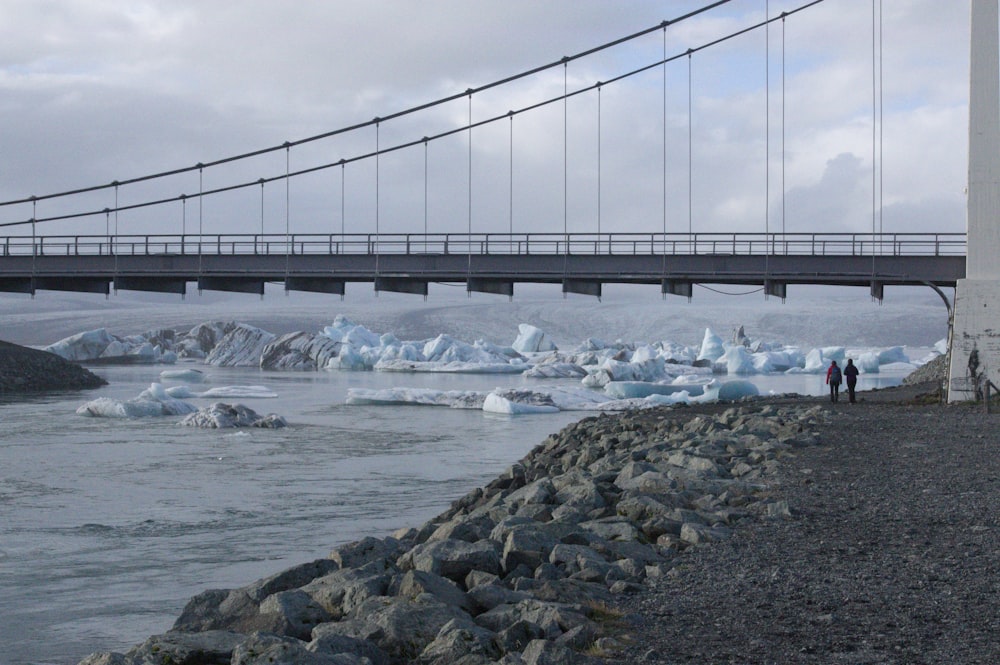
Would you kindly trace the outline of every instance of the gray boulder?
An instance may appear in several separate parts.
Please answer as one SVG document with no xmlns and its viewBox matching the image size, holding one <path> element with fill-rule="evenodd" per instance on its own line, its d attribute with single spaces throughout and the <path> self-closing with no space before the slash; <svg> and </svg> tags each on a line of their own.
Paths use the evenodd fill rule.
<svg viewBox="0 0 1000 665">
<path fill-rule="evenodd" d="M 453 539 L 446 539 L 439 541 L 427 542 L 415 547 L 401 556 L 397 563 L 401 570 L 421 570 L 441 575 L 459 583 L 473 570 L 496 574 L 501 573 L 501 563 L 496 543 L 484 539 L 474 543 Z"/>
</svg>

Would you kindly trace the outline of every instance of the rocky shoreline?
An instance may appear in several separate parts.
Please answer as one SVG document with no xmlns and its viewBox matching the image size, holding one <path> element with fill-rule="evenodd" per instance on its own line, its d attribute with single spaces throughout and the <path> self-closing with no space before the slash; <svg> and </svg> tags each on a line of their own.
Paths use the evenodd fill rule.
<svg viewBox="0 0 1000 665">
<path fill-rule="evenodd" d="M 107 384 L 105 380 L 77 364 L 65 360 L 54 354 L 0 341 L 0 396 L 38 392 L 75 390 L 100 387 Z"/>
<path fill-rule="evenodd" d="M 812 401 L 790 399 L 782 403 L 755 402 L 688 408 L 664 408 L 587 418 L 550 437 L 489 485 L 469 493 L 438 518 L 384 538 L 368 538 L 336 548 L 328 558 L 297 566 L 242 588 L 206 591 L 191 600 L 169 633 L 152 637 L 126 653 L 97 653 L 80 665 L 134 665 L 149 663 L 329 664 L 530 665 L 613 662 L 630 646 L 632 630 L 620 609 L 625 599 L 670 576 L 693 547 L 728 540 L 743 522 L 787 518 L 791 508 L 771 488 L 781 458 L 819 443 L 815 432 L 829 417 L 828 410 Z"/>
</svg>

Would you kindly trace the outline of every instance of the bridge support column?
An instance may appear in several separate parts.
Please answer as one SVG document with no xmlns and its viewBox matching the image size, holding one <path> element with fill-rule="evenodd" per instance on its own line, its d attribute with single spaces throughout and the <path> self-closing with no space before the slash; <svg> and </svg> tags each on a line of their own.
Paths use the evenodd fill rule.
<svg viewBox="0 0 1000 665">
<path fill-rule="evenodd" d="M 114 290 L 125 290 L 168 293 L 174 293 L 182 295 L 186 295 L 186 280 L 182 278 L 175 279 L 139 276 L 123 276 L 119 275 L 114 278 Z"/>
<path fill-rule="evenodd" d="M 787 296 L 787 283 L 770 280 L 765 280 L 764 285 L 765 295 L 779 297 L 784 301 Z"/>
<path fill-rule="evenodd" d="M 872 298 L 873 298 L 881 303 L 884 298 L 884 285 L 881 281 L 873 280 L 870 286 L 870 291 Z"/>
<path fill-rule="evenodd" d="M 681 296 L 686 297 L 690 302 L 693 294 L 693 282 L 687 281 L 665 279 L 661 281 L 661 293 Z"/>
<path fill-rule="evenodd" d="M 285 280 L 285 289 L 291 291 L 299 291 L 330 294 L 345 296 L 345 281 L 330 279 L 323 277 L 306 277 L 288 276 Z"/>
<path fill-rule="evenodd" d="M 562 283 L 562 290 L 564 294 L 571 293 L 594 296 L 600 299 L 602 294 L 602 283 L 596 281 L 577 279 L 564 279 Z"/>
<path fill-rule="evenodd" d="M 209 290 L 242 293 L 251 293 L 264 296 L 264 280 L 256 278 L 209 276 L 203 276 L 198 278 L 198 290 Z"/>
<path fill-rule="evenodd" d="M 399 277 L 390 277 L 376 276 L 374 282 L 375 291 L 386 291 L 422 295 L 426 298 L 428 294 L 428 282 L 414 279 Z"/>
<path fill-rule="evenodd" d="M 484 278 L 469 278 L 467 281 L 467 292 L 475 292 L 488 293 L 513 297 L 514 284 L 512 281 Z"/>
<path fill-rule="evenodd" d="M 966 279 L 958 280 L 956 289 L 949 375 L 947 390 L 949 403 L 977 398 L 986 380 L 1000 385 L 1000 263 L 995 259 L 1000 251 L 1000 30 L 998 26 L 998 0 L 971 0 L 971 34 L 967 224 L 968 229 L 966 271 Z"/>
</svg>

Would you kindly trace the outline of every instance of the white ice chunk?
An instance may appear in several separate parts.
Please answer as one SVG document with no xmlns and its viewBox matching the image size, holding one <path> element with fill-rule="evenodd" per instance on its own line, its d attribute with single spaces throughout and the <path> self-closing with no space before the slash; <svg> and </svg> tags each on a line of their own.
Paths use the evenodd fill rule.
<svg viewBox="0 0 1000 665">
<path fill-rule="evenodd" d="M 742 374 L 740 375 L 754 374 L 756 371 L 753 357 L 744 346 L 735 346 L 731 345 L 726 348 L 724 353 L 720 360 L 726 367 L 728 374 Z"/>
<path fill-rule="evenodd" d="M 485 412 L 508 414 L 552 413 L 561 410 L 552 401 L 550 396 L 529 391 L 498 390 L 489 393 L 486 397 L 482 408 Z"/>
<path fill-rule="evenodd" d="M 905 352 L 902 346 L 895 346 L 883 350 L 878 353 L 878 361 L 880 365 L 883 365 L 891 363 L 910 363 L 910 359 Z"/>
<path fill-rule="evenodd" d="M 722 339 L 711 330 L 711 328 L 706 328 L 700 351 L 697 357 L 698 360 L 708 360 L 714 362 L 722 358 L 725 352 Z"/>
<path fill-rule="evenodd" d="M 522 323 L 518 325 L 519 333 L 516 339 L 512 345 L 513 349 L 520 353 L 531 353 L 551 351 L 557 348 L 551 341 L 547 339 L 546 334 L 538 328 L 529 324 Z"/>
<path fill-rule="evenodd" d="M 77 409 L 76 414 L 94 417 L 127 418 L 149 417 L 172 415 L 182 415 L 198 411 L 196 406 L 172 397 L 160 383 L 153 383 L 138 396 L 130 400 L 121 400 L 109 398 L 99 398 L 86 403 Z"/>
<path fill-rule="evenodd" d="M 486 396 L 485 392 L 467 391 L 444 391 L 431 389 L 409 388 L 399 388 L 385 389 L 360 389 L 356 388 L 348 389 L 346 403 L 353 405 L 409 405 L 440 406 L 456 408 L 481 409 Z"/>
<path fill-rule="evenodd" d="M 188 383 L 200 383 L 204 381 L 206 377 L 205 373 L 196 369 L 180 369 L 176 370 L 165 370 L 160 372 L 160 378 L 164 380 L 182 381 Z"/>
<path fill-rule="evenodd" d="M 684 385 L 629 381 L 615 381 L 604 386 L 604 391 L 607 396 L 614 399 L 624 399 L 643 398 L 653 395 L 671 395 L 682 392 L 689 396 L 703 394 L 703 387 L 696 385 Z"/>
<path fill-rule="evenodd" d="M 100 357 L 108 346 L 116 340 L 105 328 L 95 330 L 82 332 L 66 338 L 43 348 L 43 350 L 50 352 L 72 361 L 92 360 Z"/>
<path fill-rule="evenodd" d="M 256 385 L 237 385 L 235 386 L 226 386 L 213 388 L 199 394 L 196 396 L 204 398 L 275 398 L 279 395 L 272 390 L 264 386 Z"/>
<path fill-rule="evenodd" d="M 233 428 L 240 427 L 281 428 L 288 425 L 283 417 L 273 414 L 262 416 L 245 405 L 239 404 L 215 403 L 185 417 L 179 424 L 186 426 L 192 426 L 206 428 Z"/>
</svg>

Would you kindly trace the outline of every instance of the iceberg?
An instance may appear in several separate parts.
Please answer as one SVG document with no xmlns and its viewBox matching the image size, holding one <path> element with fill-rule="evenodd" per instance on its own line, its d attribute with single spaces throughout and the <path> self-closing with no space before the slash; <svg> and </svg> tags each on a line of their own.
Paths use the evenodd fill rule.
<svg viewBox="0 0 1000 665">
<path fill-rule="evenodd" d="M 714 362 L 723 357 L 725 351 L 722 339 L 711 330 L 711 328 L 706 328 L 701 347 L 696 359 Z"/>
<path fill-rule="evenodd" d="M 550 395 L 531 391 L 507 390 L 497 389 L 486 396 L 482 408 L 486 412 L 514 415 L 518 414 L 549 413 L 560 411 L 559 407 L 555 405 Z"/>
<path fill-rule="evenodd" d="M 196 397 L 207 398 L 275 398 L 279 395 L 265 386 L 250 385 L 252 386 L 226 386 L 214 388 L 208 390 L 197 394 Z"/>
<path fill-rule="evenodd" d="M 160 379 L 167 380 L 182 381 L 188 383 L 200 383 L 204 381 L 206 377 L 203 371 L 195 369 L 181 369 L 177 370 L 165 370 L 160 372 Z"/>
<path fill-rule="evenodd" d="M 672 395 L 683 392 L 689 397 L 701 395 L 704 387 L 696 385 L 681 385 L 631 381 L 613 381 L 604 386 L 604 391 L 607 396 L 613 399 L 625 399 L 644 398 L 654 395 Z"/>
<path fill-rule="evenodd" d="M 519 333 L 512 346 L 514 350 L 520 353 L 534 353 L 552 351 L 556 350 L 556 346 L 548 339 L 543 331 L 532 325 L 523 323 L 518 326 Z"/>
<path fill-rule="evenodd" d="M 218 402 L 188 415 L 179 423 L 180 425 L 207 428 L 235 428 L 239 427 L 280 428 L 288 426 L 285 419 L 275 414 L 261 416 L 251 409 L 241 404 L 229 404 Z"/>
<path fill-rule="evenodd" d="M 206 364 L 228 367 L 258 367 L 264 349 L 276 338 L 274 334 L 255 327 L 244 324 L 238 324 L 222 338 L 205 359 Z"/>
<path fill-rule="evenodd" d="M 355 405 L 405 405 L 442 406 L 454 408 L 475 409 L 481 409 L 486 397 L 486 392 L 466 391 L 446 391 L 430 389 L 406 388 L 376 389 L 352 389 L 347 392 L 346 404 Z"/>
<path fill-rule="evenodd" d="M 191 404 L 172 397 L 160 383 L 152 383 L 149 388 L 143 391 L 135 398 L 128 400 L 120 400 L 109 398 L 98 398 L 82 405 L 76 410 L 76 414 L 92 417 L 125 418 L 133 418 L 175 415 L 183 415 L 197 411 L 197 407 Z"/>
</svg>

